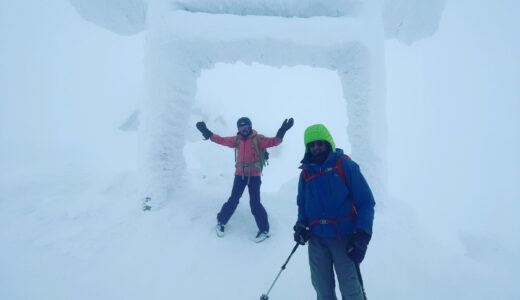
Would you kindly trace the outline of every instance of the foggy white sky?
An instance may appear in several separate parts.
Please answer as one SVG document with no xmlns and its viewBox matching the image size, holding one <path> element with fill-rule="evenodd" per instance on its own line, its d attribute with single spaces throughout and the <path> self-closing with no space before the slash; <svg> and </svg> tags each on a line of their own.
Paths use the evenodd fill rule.
<svg viewBox="0 0 520 300">
<path fill-rule="evenodd" d="M 413 218 L 413 224 L 421 235 L 412 237 L 423 243 L 422 236 L 444 250 L 469 256 L 479 266 L 489 262 L 489 271 L 502 281 L 516 278 L 507 274 L 517 274 L 519 242 L 514 237 L 520 225 L 517 217 L 520 175 L 520 38 L 519 3 L 512 0 L 486 1 L 452 0 L 447 2 L 439 30 L 433 38 L 418 41 L 409 47 L 394 41 L 386 42 L 389 184 L 390 200 L 386 203 L 378 203 L 378 214 L 404 207 L 403 216 Z M 51 204 L 60 192 L 92 186 L 101 190 L 120 181 L 124 172 L 135 172 L 137 167 L 137 132 L 122 132 L 117 129 L 138 107 L 145 94 L 143 79 L 144 34 L 124 38 L 82 20 L 66 1 L 48 1 L 2 1 L 0 13 L 0 203 L 7 207 L 11 198 L 26 202 L 35 207 L 20 206 L 4 212 L 17 214 L 0 216 L 0 228 L 13 228 L 11 221 L 25 216 L 26 212 L 38 212 L 34 227 L 49 227 L 59 220 L 45 204 Z M 272 99 L 271 105 L 281 102 L 285 95 L 296 96 L 311 107 L 318 97 L 335 98 L 327 103 L 339 105 L 341 90 L 330 72 L 312 71 L 308 68 L 279 69 L 238 65 L 222 66 L 204 72 L 198 83 L 204 88 L 199 91 L 200 101 L 196 105 L 209 105 L 210 99 L 248 96 L 246 100 L 236 98 L 236 103 L 265 101 L 264 96 Z M 79 203 L 60 217 L 76 213 L 90 221 L 107 206 L 118 212 L 126 201 L 105 201 L 97 207 L 97 199 L 65 199 L 60 205 Z M 274 162 L 266 171 L 272 175 L 265 183 L 266 191 L 276 191 L 280 184 L 274 181 L 277 168 L 288 168 L 293 162 Z M 326 82 L 313 82 L 312 90 L 299 89 L 291 77 L 312 81 L 318 77 Z M 281 122 L 278 117 L 271 123 L 269 119 L 254 121 L 273 134 Z M 68 185 L 47 192 L 53 197 L 42 199 L 34 197 L 42 188 L 58 184 Z M 59 236 L 47 243 L 68 249 L 59 242 L 69 235 L 58 230 Z M 301 146 L 300 137 L 288 132 L 287 144 L 294 141 L 296 149 Z M 233 83 L 244 79 L 261 84 L 248 86 L 243 81 L 238 89 L 233 89 Z M 231 110 L 225 122 L 234 123 L 238 110 Z M 263 83 L 271 88 L 269 95 L 259 93 Z M 336 137 L 340 144 L 348 144 L 347 137 Z M 150 228 L 162 227 L 161 216 Z M 344 126 L 335 114 L 334 126 Z M 248 72 L 245 76 L 233 79 L 237 72 Z M 285 83 L 277 86 L 267 79 L 274 79 Z M 11 244 L 13 254 L 23 249 Z M 47 245 L 44 236 L 35 244 Z M 519 293 L 510 285 L 509 295 Z M 19 238 L 2 231 L 3 237 Z M 114 223 L 96 223 L 100 228 Z M 2 263 L 9 260 L 0 255 Z M 294 160 L 301 159 L 298 151 Z M 283 110 L 291 110 L 283 103 Z M 306 123 L 297 119 L 297 125 Z"/>
</svg>

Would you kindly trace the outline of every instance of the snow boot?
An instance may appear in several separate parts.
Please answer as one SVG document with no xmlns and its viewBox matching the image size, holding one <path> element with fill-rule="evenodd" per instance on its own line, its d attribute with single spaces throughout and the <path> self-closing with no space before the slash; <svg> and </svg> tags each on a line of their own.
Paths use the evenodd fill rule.
<svg viewBox="0 0 520 300">
<path fill-rule="evenodd" d="M 215 228 L 216 229 L 216 233 L 218 237 L 223 237 L 225 233 L 225 224 L 218 223 Z"/>
<path fill-rule="evenodd" d="M 269 233 L 268 231 L 264 231 L 262 232 L 258 232 L 256 236 L 255 241 L 257 243 L 259 243 L 270 237 Z"/>
</svg>

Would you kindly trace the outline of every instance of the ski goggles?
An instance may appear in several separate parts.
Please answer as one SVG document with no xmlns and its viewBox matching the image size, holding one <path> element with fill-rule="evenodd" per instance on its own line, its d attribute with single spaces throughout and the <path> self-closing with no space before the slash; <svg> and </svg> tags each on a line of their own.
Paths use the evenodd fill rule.
<svg viewBox="0 0 520 300">
<path fill-rule="evenodd" d="M 310 142 L 307 144 L 309 148 L 309 149 L 315 147 L 315 146 L 322 147 L 325 145 L 326 145 L 327 142 L 323 140 L 319 140 L 311 142 Z"/>
<path fill-rule="evenodd" d="M 241 125 L 243 126 L 239 126 L 238 129 L 240 131 L 246 131 L 250 129 L 250 126 L 248 125 Z"/>
</svg>

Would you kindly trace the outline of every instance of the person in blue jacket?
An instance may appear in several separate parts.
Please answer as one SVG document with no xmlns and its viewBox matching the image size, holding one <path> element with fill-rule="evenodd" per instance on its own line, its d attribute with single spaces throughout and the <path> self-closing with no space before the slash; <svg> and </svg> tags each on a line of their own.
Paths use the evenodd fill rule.
<svg viewBox="0 0 520 300">
<path fill-rule="evenodd" d="M 336 148 L 332 137 L 327 128 L 320 123 L 306 128 L 304 135 L 305 153 L 301 167 L 302 171 L 299 180 L 297 200 L 298 210 L 298 219 L 294 227 L 294 240 L 302 245 L 309 241 L 308 252 L 312 283 L 316 291 L 318 300 L 336 300 L 334 270 L 335 270 L 343 300 L 361 300 L 365 298 L 358 266 L 364 259 L 368 244 L 371 239 L 375 202 L 371 191 L 357 164 L 344 154 L 342 149 Z"/>
</svg>

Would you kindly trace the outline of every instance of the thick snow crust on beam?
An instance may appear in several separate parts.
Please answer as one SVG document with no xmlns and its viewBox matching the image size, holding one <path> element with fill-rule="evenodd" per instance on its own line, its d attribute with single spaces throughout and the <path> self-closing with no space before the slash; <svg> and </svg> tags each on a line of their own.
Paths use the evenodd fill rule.
<svg viewBox="0 0 520 300">
<path fill-rule="evenodd" d="M 148 7 L 152 5 L 162 5 L 164 10 L 181 10 L 191 12 L 200 12 L 214 14 L 239 15 L 273 16 L 293 18 L 328 17 L 359 17 L 363 14 L 371 13 L 378 17 L 372 20 L 374 25 L 384 26 L 385 38 L 390 39 L 395 38 L 406 44 L 411 44 L 417 40 L 431 36 L 436 32 L 446 0 L 376 0 L 372 1 L 350 0 L 208 0 L 69 0 L 83 18 L 113 32 L 124 35 L 130 35 L 145 30 L 153 20 L 149 20 Z M 380 8 L 383 3 L 384 9 Z"/>
<path fill-rule="evenodd" d="M 304 18 L 318 16 L 338 17 L 345 16 L 349 16 L 357 14 L 363 4 L 361 0 L 329 0 L 325 1 L 321 0 L 257 0 L 253 1 L 239 0 L 171 0 L 172 3 L 176 9 L 184 10 L 192 12 L 201 12 L 217 14 L 251 15 L 270 16 L 293 17 L 300 17 Z"/>
<path fill-rule="evenodd" d="M 353 18 L 334 18 L 318 17 L 310 19 L 300 18 L 284 18 L 265 16 L 244 16 L 198 13 L 191 13 L 184 11 L 175 11 L 165 18 L 160 31 L 170 35 L 164 39 L 182 39 L 186 41 L 215 41 L 228 42 L 238 40 L 248 41 L 258 39 L 265 39 L 299 43 L 305 45 L 327 47 L 354 41 L 362 41 L 370 39 L 366 34 L 366 23 Z"/>
</svg>

